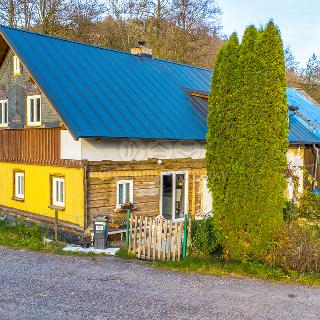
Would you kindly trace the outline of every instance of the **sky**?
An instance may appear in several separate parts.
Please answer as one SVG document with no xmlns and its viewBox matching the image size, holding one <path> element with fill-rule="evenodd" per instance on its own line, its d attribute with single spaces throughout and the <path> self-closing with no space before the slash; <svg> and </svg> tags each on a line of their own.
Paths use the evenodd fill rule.
<svg viewBox="0 0 320 320">
<path fill-rule="evenodd" d="M 221 19 L 222 27 L 223 25 L 222 33 L 228 36 L 235 30 L 241 38 L 247 25 L 253 24 L 257 26 L 264 25 L 271 17 L 280 28 L 283 41 L 285 46 L 289 46 L 297 61 L 303 66 L 313 53 L 320 54 L 320 0 L 241 0 L 218 0 L 216 1 L 223 12 Z"/>
</svg>

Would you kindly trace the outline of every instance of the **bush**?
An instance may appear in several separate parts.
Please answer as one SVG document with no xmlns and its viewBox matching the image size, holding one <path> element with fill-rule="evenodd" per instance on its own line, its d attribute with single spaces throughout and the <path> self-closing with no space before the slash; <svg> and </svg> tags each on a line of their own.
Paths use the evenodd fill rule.
<svg viewBox="0 0 320 320">
<path fill-rule="evenodd" d="M 289 222 L 291 222 L 295 220 L 299 217 L 300 213 L 299 209 L 297 206 L 297 205 L 290 201 L 289 200 L 286 204 L 286 206 L 284 209 L 284 221 Z"/>
<path fill-rule="evenodd" d="M 307 218 L 312 219 L 316 218 L 320 216 L 320 195 L 312 193 L 313 192 L 304 192 L 300 198 L 299 203 L 299 216 Z"/>
<path fill-rule="evenodd" d="M 306 219 L 298 219 L 297 222 L 285 224 L 278 234 L 276 243 L 269 256 L 267 257 L 265 262 L 271 262 L 273 265 L 281 267 L 287 270 L 293 270 L 301 272 L 320 272 L 320 244 L 319 229 L 318 225 L 308 223 Z"/>
<path fill-rule="evenodd" d="M 207 256 L 215 253 L 218 248 L 217 238 L 216 237 L 216 233 L 213 222 L 213 218 L 209 217 L 202 220 L 196 220 L 192 221 L 191 228 L 191 247 L 192 253 L 198 255 Z"/>
</svg>

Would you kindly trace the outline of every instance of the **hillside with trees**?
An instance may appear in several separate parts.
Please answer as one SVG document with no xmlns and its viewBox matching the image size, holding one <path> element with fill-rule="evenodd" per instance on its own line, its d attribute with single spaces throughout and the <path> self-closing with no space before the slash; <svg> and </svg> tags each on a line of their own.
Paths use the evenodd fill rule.
<svg viewBox="0 0 320 320">
<path fill-rule="evenodd" d="M 215 1 L 207 0 L 111 0 L 101 1 L 79 0 L 0 0 L 0 18 L 3 24 L 11 26 L 97 45 L 128 52 L 133 47 L 137 46 L 139 41 L 145 41 L 147 46 L 153 50 L 154 57 L 166 59 L 195 65 L 207 68 L 212 68 L 215 56 L 223 41 L 219 33 L 221 11 Z"/>
<path fill-rule="evenodd" d="M 286 74 L 288 86 L 302 89 L 314 99 L 318 103 L 320 103 L 320 57 L 314 53 L 311 56 L 304 67 L 300 67 L 289 47 L 288 46 L 285 50 Z"/>
</svg>

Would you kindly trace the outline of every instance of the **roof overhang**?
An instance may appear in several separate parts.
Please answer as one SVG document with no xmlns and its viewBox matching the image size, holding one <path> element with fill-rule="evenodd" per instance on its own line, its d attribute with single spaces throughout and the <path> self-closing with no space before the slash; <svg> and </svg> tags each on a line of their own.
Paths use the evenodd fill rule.
<svg viewBox="0 0 320 320">
<path fill-rule="evenodd" d="M 1 33 L 0 36 L 0 67 L 1 67 L 10 48 L 8 44 L 2 35 Z"/>
<path fill-rule="evenodd" d="M 320 141 L 310 142 L 311 141 L 304 142 L 306 141 L 289 141 L 289 145 L 296 145 L 294 146 L 301 145 L 314 145 L 312 144 L 320 145 Z"/>
</svg>

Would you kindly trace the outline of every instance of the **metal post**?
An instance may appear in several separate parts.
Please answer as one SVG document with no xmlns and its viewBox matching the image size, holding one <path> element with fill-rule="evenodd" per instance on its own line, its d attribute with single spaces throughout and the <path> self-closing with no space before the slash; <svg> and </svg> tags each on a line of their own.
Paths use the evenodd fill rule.
<svg viewBox="0 0 320 320">
<path fill-rule="evenodd" d="M 183 246 L 183 253 L 182 251 L 183 258 L 185 258 L 187 254 L 187 226 L 188 216 L 186 213 L 184 216 L 184 229 Z"/>
<path fill-rule="evenodd" d="M 55 220 L 54 231 L 55 233 L 54 238 L 55 242 L 58 242 L 58 211 L 55 211 Z"/>
<path fill-rule="evenodd" d="M 130 209 L 128 209 L 127 214 L 127 219 L 126 234 L 126 241 L 125 245 L 128 250 L 129 245 L 129 241 L 130 225 L 130 221 L 131 213 Z"/>
<path fill-rule="evenodd" d="M 313 145 L 313 152 L 315 153 L 315 157 L 313 170 L 313 174 L 312 189 L 313 191 L 316 187 L 317 183 L 317 177 L 318 165 L 319 151 L 319 147 L 318 149 L 314 143 Z"/>
</svg>

